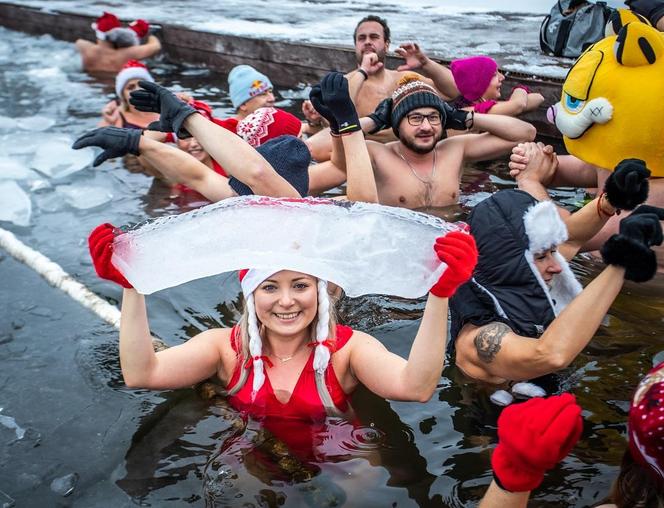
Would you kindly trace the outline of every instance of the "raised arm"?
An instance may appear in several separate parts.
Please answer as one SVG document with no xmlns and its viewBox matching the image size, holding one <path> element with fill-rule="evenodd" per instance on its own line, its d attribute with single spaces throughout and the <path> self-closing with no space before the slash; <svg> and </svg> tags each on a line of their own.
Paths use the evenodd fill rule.
<svg viewBox="0 0 664 508">
<path fill-rule="evenodd" d="M 443 95 L 446 100 L 450 100 L 460 96 L 450 69 L 430 59 L 421 49 L 417 43 L 410 42 L 401 45 L 395 51 L 396 54 L 405 60 L 405 63 L 398 67 L 397 71 L 417 70 L 430 79 L 438 90 Z"/>
<path fill-rule="evenodd" d="M 349 95 L 347 79 L 340 73 L 332 72 L 325 76 L 319 85 L 313 88 L 310 97 L 317 110 L 329 121 L 333 135 L 333 151 L 332 162 L 338 167 L 345 168 L 347 176 L 347 196 L 349 200 L 378 203 L 377 189 L 371 161 L 358 116 L 354 105 Z"/>
<path fill-rule="evenodd" d="M 144 297 L 137 292 L 112 263 L 113 241 L 120 231 L 110 224 L 104 224 L 94 229 L 89 238 L 90 253 L 96 271 L 100 277 L 124 286 L 121 315 L 120 338 L 120 361 L 124 379 L 127 386 L 135 388 L 160 389 L 168 389 L 188 387 L 213 375 L 219 373 L 223 379 L 228 379 L 227 372 L 232 372 L 233 357 L 228 330 L 211 330 L 198 335 L 183 344 L 155 353 L 153 343 L 153 338 L 150 333 Z"/>
<path fill-rule="evenodd" d="M 179 137 L 193 135 L 212 158 L 222 165 L 227 172 L 251 188 L 255 194 L 278 197 L 302 197 L 288 181 L 278 174 L 270 164 L 252 147 L 238 136 L 202 116 L 190 105 L 182 101 L 164 87 L 145 81 L 140 81 L 141 90 L 136 90 L 132 93 L 130 101 L 138 110 L 145 111 L 160 112 L 158 130 L 177 133 Z"/>
<path fill-rule="evenodd" d="M 537 398 L 505 408 L 498 419 L 498 436 L 499 442 L 492 455 L 492 466 L 494 477 L 478 508 L 525 508 L 531 492 L 540 485 L 547 470 L 551 469 L 567 455 L 579 440 L 583 429 L 581 410 L 573 395 L 565 393 L 547 398 Z"/>
<path fill-rule="evenodd" d="M 158 38 L 154 35 L 150 35 L 146 43 L 135 46 L 131 46 L 126 48 L 122 48 L 117 50 L 122 58 L 127 60 L 131 59 L 140 60 L 149 58 L 159 52 L 162 46 Z"/>
<path fill-rule="evenodd" d="M 464 159 L 473 161 L 493 159 L 503 155 L 514 147 L 518 142 L 531 141 L 536 137 L 536 130 L 534 126 L 517 118 L 503 115 L 473 113 L 471 126 L 472 131 L 483 131 L 483 133 L 465 136 L 455 136 L 447 141 L 460 142 L 464 144 Z"/>
<path fill-rule="evenodd" d="M 462 232 L 451 232 L 436 241 L 435 249 L 439 257 L 448 267 L 429 293 L 421 323 L 413 343 L 407 360 L 390 352 L 376 339 L 366 334 L 360 333 L 354 342 L 350 357 L 351 369 L 357 379 L 369 389 L 380 396 L 395 400 L 428 401 L 433 394 L 440 378 L 444 362 L 447 333 L 448 298 L 454 293 L 457 287 L 466 281 L 471 275 L 477 260 L 477 251 L 473 237 Z"/>
<path fill-rule="evenodd" d="M 505 380 L 527 380 L 553 372 L 569 365 L 593 337 L 603 318 L 621 289 L 625 279 L 641 282 L 649 280 L 655 275 L 657 268 L 656 257 L 650 246 L 662 244 L 662 234 L 660 220 L 664 220 L 664 210 L 643 205 L 629 217 L 622 221 L 620 233 L 612 236 L 602 248 L 601 252 L 607 266 L 554 320 L 538 340 L 517 335 L 506 324 L 497 322 L 480 327 L 467 323 L 456 340 L 457 364 L 470 376 L 490 382 L 501 382 Z"/>
<path fill-rule="evenodd" d="M 101 147 L 105 150 L 95 160 L 93 165 L 97 166 L 109 158 L 119 157 L 130 154 L 143 156 L 148 163 L 168 179 L 172 181 L 182 183 L 197 191 L 211 201 L 215 202 L 233 195 L 227 179 L 213 171 L 190 155 L 174 147 L 142 135 L 140 130 L 111 127 L 105 127 L 96 129 L 83 135 L 77 139 L 73 145 L 74 150 L 89 146 Z"/>
</svg>

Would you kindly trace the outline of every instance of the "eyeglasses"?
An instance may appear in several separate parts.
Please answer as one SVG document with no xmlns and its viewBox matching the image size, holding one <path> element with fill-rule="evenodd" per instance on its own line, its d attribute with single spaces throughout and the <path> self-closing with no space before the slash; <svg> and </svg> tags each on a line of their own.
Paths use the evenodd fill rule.
<svg viewBox="0 0 664 508">
<path fill-rule="evenodd" d="M 435 112 L 427 115 L 416 113 L 408 115 L 407 116 L 408 123 L 412 126 L 418 126 L 422 124 L 425 118 L 427 119 L 430 125 L 441 125 L 441 116 L 439 112 Z"/>
</svg>

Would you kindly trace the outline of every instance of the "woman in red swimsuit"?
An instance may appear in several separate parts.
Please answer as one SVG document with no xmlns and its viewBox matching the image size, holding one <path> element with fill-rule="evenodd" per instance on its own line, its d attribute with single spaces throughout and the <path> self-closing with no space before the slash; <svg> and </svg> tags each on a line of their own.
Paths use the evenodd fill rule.
<svg viewBox="0 0 664 508">
<path fill-rule="evenodd" d="M 434 247 L 439 258 L 449 266 L 430 291 L 420 326 L 407 360 L 387 350 L 380 341 L 365 333 L 336 324 L 326 282 L 311 275 L 278 268 L 263 271 L 251 270 L 242 274 L 242 286 L 246 301 L 246 309 L 239 325 L 232 328 L 210 329 L 193 337 L 183 344 L 154 353 L 144 299 L 115 268 L 111 262 L 113 239 L 118 230 L 107 223 L 94 230 L 89 239 L 90 250 L 97 274 L 124 286 L 120 335 L 120 359 L 126 386 L 153 389 L 173 389 L 191 386 L 214 376 L 228 389 L 228 401 L 240 411 L 251 416 L 314 421 L 348 412 L 348 395 L 361 383 L 382 398 L 409 401 L 427 401 L 434 393 L 443 367 L 447 334 L 448 299 L 460 284 L 468 280 L 476 263 L 477 253 L 473 237 L 457 231 L 438 239 Z"/>
</svg>

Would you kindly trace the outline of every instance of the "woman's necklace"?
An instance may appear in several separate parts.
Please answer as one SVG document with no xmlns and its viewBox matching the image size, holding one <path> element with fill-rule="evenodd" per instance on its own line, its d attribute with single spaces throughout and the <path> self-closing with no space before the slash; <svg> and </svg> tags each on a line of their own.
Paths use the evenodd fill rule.
<svg viewBox="0 0 664 508">
<path fill-rule="evenodd" d="M 431 173 L 429 178 L 427 179 L 422 178 L 415 170 L 412 166 L 408 159 L 402 154 L 400 147 L 398 147 L 398 152 L 400 156 L 408 166 L 412 173 L 420 182 L 424 184 L 425 188 L 425 206 L 432 206 L 432 184 L 435 177 L 436 167 L 436 155 L 437 151 L 434 146 L 433 153 L 433 160 Z"/>
</svg>

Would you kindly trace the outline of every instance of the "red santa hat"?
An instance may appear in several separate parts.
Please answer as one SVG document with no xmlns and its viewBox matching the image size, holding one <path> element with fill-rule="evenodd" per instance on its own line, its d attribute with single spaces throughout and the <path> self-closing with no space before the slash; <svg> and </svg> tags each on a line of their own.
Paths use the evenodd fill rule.
<svg viewBox="0 0 664 508">
<path fill-rule="evenodd" d="M 115 82 L 115 90 L 117 97 L 121 98 L 123 89 L 129 80 L 134 79 L 140 79 L 152 82 L 154 82 L 154 79 L 148 70 L 147 66 L 141 62 L 136 60 L 129 60 L 123 67 L 120 72 L 116 75 Z"/>
<path fill-rule="evenodd" d="M 238 123 L 236 131 L 239 135 L 253 147 L 257 147 L 270 139 L 283 135 L 287 135 L 298 136 L 301 129 L 301 121 L 293 115 L 283 110 L 270 107 L 257 108 L 259 109 Z"/>
<path fill-rule="evenodd" d="M 121 23 L 119 19 L 113 14 L 108 12 L 103 12 L 102 16 L 98 17 L 96 21 L 91 24 L 92 29 L 95 30 L 96 38 L 103 41 L 106 40 L 106 36 L 109 31 L 113 29 L 121 27 Z"/>
<path fill-rule="evenodd" d="M 138 19 L 128 24 L 129 28 L 135 32 L 140 39 L 142 39 L 148 35 L 149 30 L 150 26 L 148 22 L 142 19 Z"/>
</svg>

